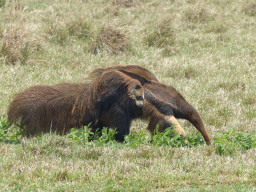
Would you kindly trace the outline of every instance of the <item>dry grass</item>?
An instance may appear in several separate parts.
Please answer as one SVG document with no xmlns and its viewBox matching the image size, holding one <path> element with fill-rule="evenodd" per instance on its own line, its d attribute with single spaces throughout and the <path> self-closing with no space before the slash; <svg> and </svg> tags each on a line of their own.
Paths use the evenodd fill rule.
<svg viewBox="0 0 256 192">
<path fill-rule="evenodd" d="M 175 87 L 198 110 L 211 137 L 214 138 L 218 132 L 232 130 L 256 135 L 256 83 L 255 52 L 256 32 L 254 9 L 254 1 L 223 1 L 215 0 L 197 1 L 193 0 L 169 1 L 105 1 L 101 0 L 87 1 L 79 0 L 75 1 L 21 0 L 22 10 L 14 10 L 16 5 L 8 7 L 0 7 L 0 49 L 4 51 L 0 55 L 0 116 L 4 115 L 14 95 L 32 85 L 39 84 L 53 84 L 63 82 L 83 82 L 88 70 L 98 67 L 109 66 L 113 64 L 138 64 L 151 70 L 161 82 Z M 230 156 L 218 156 L 213 146 L 203 146 L 191 148 L 178 148 L 145 146 L 130 148 L 121 144 L 112 146 L 85 146 L 55 135 L 46 135 L 38 138 L 24 139 L 21 144 L 0 143 L 0 165 L 1 191 L 31 191 L 35 190 L 48 191 L 188 191 L 255 191 L 255 148 Z M 197 132 L 188 122 L 179 121 L 189 135 Z M 136 121 L 131 125 L 134 130 L 144 130 L 146 126 L 144 122 Z M 152 37 L 152 46 L 148 46 L 148 37 Z M 108 11 L 113 7 L 117 11 Z M 97 54 L 88 54 L 90 51 Z"/>
<path fill-rule="evenodd" d="M 49 20 L 49 17 L 46 21 L 47 28 L 46 29 L 46 33 L 45 37 L 50 40 L 54 42 L 61 43 L 65 43 L 69 38 L 76 37 L 76 38 L 84 40 L 89 38 L 91 34 L 91 27 L 89 23 L 85 17 L 78 14 L 72 16 L 68 15 L 62 15 L 58 18 L 58 13 L 53 15 Z M 55 24 L 58 23 L 57 25 Z"/>
<path fill-rule="evenodd" d="M 98 54 L 102 49 L 105 50 L 110 53 L 117 54 L 124 52 L 128 47 L 129 46 L 128 43 L 127 35 L 123 32 L 115 27 L 111 25 L 106 25 L 101 29 L 99 33 L 91 43 L 89 47 L 89 50 L 91 53 Z"/>
<path fill-rule="evenodd" d="M 112 4 L 115 6 L 119 6 L 128 8 L 129 7 L 134 6 L 136 4 L 136 0 L 113 0 Z"/>
<path fill-rule="evenodd" d="M 256 16 L 256 2 L 252 1 L 250 2 L 245 6 L 243 10 L 244 12 L 245 13 L 250 16 Z"/>
<path fill-rule="evenodd" d="M 212 19 L 214 15 L 213 14 L 214 8 L 212 11 L 211 8 L 213 7 L 209 7 L 212 5 L 207 4 L 206 1 L 202 1 L 198 0 L 200 1 L 195 1 L 190 3 L 183 7 L 187 7 L 184 9 L 183 18 L 184 20 L 190 23 L 204 24 L 204 23 L 208 22 Z"/>
<path fill-rule="evenodd" d="M 1 7 L 5 6 L 6 0 L 0 0 L 0 7 Z"/>
<path fill-rule="evenodd" d="M 32 191 L 39 188 L 44 191 L 142 191 L 167 191 L 171 190 L 180 191 L 191 191 L 206 190 L 214 191 L 218 189 L 222 191 L 250 191 L 255 189 L 255 180 L 251 176 L 256 173 L 252 169 L 255 165 L 255 158 L 252 154 L 256 150 L 252 150 L 244 153 L 238 153 L 235 157 L 225 156 L 215 156 L 213 147 L 202 146 L 197 148 L 179 148 L 161 147 L 153 148 L 149 146 L 145 146 L 138 148 L 128 148 L 121 145 L 100 147 L 94 146 L 90 147 L 76 144 L 62 137 L 51 135 L 45 135 L 40 140 L 27 139 L 23 139 L 21 145 L 0 144 L 1 155 L 1 169 L 3 170 L 0 175 L 4 179 L 0 186 L 5 190 L 26 190 Z"/>
<path fill-rule="evenodd" d="M 26 64 L 30 58 L 30 56 L 34 54 L 42 49 L 42 43 L 39 36 L 37 36 L 35 27 L 33 26 L 24 25 L 23 10 L 22 6 L 21 6 L 19 0 L 15 5 L 14 1 L 9 9 L 9 7 L 3 8 L 7 13 L 9 10 L 8 22 L 4 24 L 4 29 L 1 33 L 2 40 L 1 51 L 1 55 L 4 59 L 7 64 L 18 64 L 16 63 Z"/>
<path fill-rule="evenodd" d="M 171 46 L 175 41 L 175 34 L 174 30 L 172 26 L 172 19 L 170 18 L 166 18 L 168 19 L 162 19 L 164 20 L 160 21 L 159 22 L 152 33 L 149 34 L 145 39 L 147 46 L 156 46 L 160 48 L 165 48 L 163 47 Z"/>
<path fill-rule="evenodd" d="M 22 28 L 10 27 L 7 31 L 3 32 L 3 41 L 1 49 L 1 52 L 2 56 L 6 59 L 6 63 L 11 64 L 15 64 L 19 63 L 23 64 L 27 64 L 27 63 L 31 56 L 32 55 L 41 50 L 42 48 L 41 44 L 38 42 L 40 38 L 30 36 L 31 34 L 31 30 Z"/>
<path fill-rule="evenodd" d="M 162 48 L 162 55 L 165 56 L 170 56 L 175 54 L 178 52 L 178 48 L 175 45 L 176 37 L 175 30 L 173 26 L 173 18 L 169 17 L 167 18 L 163 18 L 159 21 L 157 23 L 153 31 L 147 34 L 147 35 L 144 39 L 146 45 L 150 47 L 150 46 L 154 46 L 160 48 Z"/>
</svg>

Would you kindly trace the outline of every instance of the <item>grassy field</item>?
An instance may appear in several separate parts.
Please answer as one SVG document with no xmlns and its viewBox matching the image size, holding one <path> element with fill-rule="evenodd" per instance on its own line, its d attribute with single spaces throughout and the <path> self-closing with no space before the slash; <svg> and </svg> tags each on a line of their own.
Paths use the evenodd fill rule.
<svg viewBox="0 0 256 192">
<path fill-rule="evenodd" d="M 256 2 L 252 0 L 176 0 L 95 0 L 91 1 L 83 0 L 24 0 L 16 1 L 0 0 L 0 139 L 0 191 L 240 191 L 256 191 L 256 38 Z M 115 65 L 116 64 L 135 64 L 145 67 L 153 72 L 161 82 L 175 87 L 199 112 L 210 135 L 214 142 L 211 146 L 202 145 L 190 147 L 181 147 L 151 143 L 146 129 L 146 122 L 136 121 L 132 123 L 132 135 L 127 138 L 127 142 L 123 144 L 110 140 L 99 139 L 88 143 L 81 138 L 82 131 L 75 136 L 59 136 L 52 133 L 32 138 L 16 138 L 16 127 L 8 128 L 5 116 L 8 106 L 16 94 L 33 84 L 53 84 L 63 82 L 83 82 L 89 70 L 99 67 Z M 190 136 L 196 137 L 198 131 L 186 121 L 179 121 Z"/>
</svg>

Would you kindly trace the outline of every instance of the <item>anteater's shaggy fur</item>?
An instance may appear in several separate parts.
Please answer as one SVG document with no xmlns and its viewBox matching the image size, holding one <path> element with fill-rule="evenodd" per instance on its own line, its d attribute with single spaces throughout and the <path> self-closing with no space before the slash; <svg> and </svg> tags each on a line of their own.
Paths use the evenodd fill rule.
<svg viewBox="0 0 256 192">
<path fill-rule="evenodd" d="M 129 134 L 131 122 L 132 120 L 137 118 L 146 120 L 150 119 L 149 125 L 147 129 L 153 134 L 157 123 L 159 126 L 159 131 L 162 131 L 168 127 L 175 125 L 174 129 L 181 135 L 185 135 L 186 134 L 183 128 L 179 125 L 178 121 L 174 118 L 173 114 L 166 110 L 169 104 L 162 101 L 154 97 L 154 95 L 149 91 L 144 89 L 145 96 L 144 100 L 143 109 L 141 113 L 131 113 L 127 119 L 127 114 L 124 110 L 120 110 L 122 105 L 125 105 L 121 102 L 124 101 L 122 97 L 118 98 L 111 106 L 107 111 L 103 110 L 102 111 L 100 119 L 100 122 L 108 127 L 112 125 L 119 126 L 117 125 L 122 125 L 122 132 L 118 133 L 119 140 L 124 140 L 125 135 Z"/>
<path fill-rule="evenodd" d="M 116 102 L 120 97 L 125 98 L 120 105 L 122 109 L 128 114 L 130 112 L 135 113 L 141 109 L 143 105 L 144 93 L 141 83 L 138 81 L 129 77 L 122 73 L 117 71 L 109 71 L 103 73 L 91 82 L 78 84 L 64 83 L 51 86 L 43 85 L 33 86 L 27 89 L 23 92 L 17 95 L 10 105 L 8 111 L 8 118 L 10 122 L 20 123 L 25 126 L 24 134 L 28 136 L 43 132 L 55 131 L 60 134 L 65 134 L 73 127 L 80 127 L 91 123 L 91 128 L 97 129 L 102 110 L 108 111 L 113 102 Z M 110 125 L 110 127 L 116 127 L 118 132 L 122 132 L 123 131 L 118 129 L 123 125 L 118 125 Z M 122 124 L 126 122 L 119 122 Z"/>
<path fill-rule="evenodd" d="M 125 104 L 123 103 L 126 99 L 119 97 L 111 106 L 108 110 L 103 110 L 101 115 L 100 122 L 108 127 L 111 125 L 115 125 L 116 126 L 121 125 L 121 122 L 126 122 L 122 124 L 122 133 L 119 133 L 120 140 L 123 140 L 125 138 L 123 136 L 129 133 L 130 125 L 132 120 L 138 118 L 146 120 L 150 119 L 150 121 L 147 129 L 153 134 L 155 130 L 156 125 L 159 124 L 159 131 L 163 131 L 168 127 L 174 126 L 174 128 L 179 134 L 184 135 L 186 134 L 184 130 L 180 125 L 174 116 L 172 110 L 169 110 L 171 107 L 168 102 L 164 102 L 157 98 L 152 94 L 150 90 L 145 90 L 144 88 L 145 95 L 143 109 L 141 113 L 131 113 L 127 118 L 127 112 L 120 110 Z M 95 69 L 89 73 L 89 76 L 93 76 L 95 78 L 99 76 L 103 73 L 107 71 L 119 71 L 123 73 L 139 80 L 143 84 L 149 83 L 153 80 L 157 80 L 155 76 L 151 72 L 146 69 L 139 66 L 133 65 L 125 65 L 123 66 L 114 66 L 112 67 Z M 122 96 L 125 97 L 125 95 Z"/>
<path fill-rule="evenodd" d="M 160 124 L 160 130 L 164 130 L 169 124 L 167 123 L 161 123 L 161 120 L 156 120 L 156 115 L 149 115 L 153 113 L 147 110 L 150 108 L 152 111 L 152 106 L 154 106 L 154 114 L 161 108 L 162 109 L 162 115 L 168 119 L 171 124 L 176 124 L 179 122 L 174 118 L 180 118 L 185 119 L 192 123 L 198 130 L 203 136 L 207 144 L 211 143 L 210 139 L 199 114 L 193 106 L 188 103 L 185 99 L 176 89 L 171 86 L 167 86 L 160 83 L 154 75 L 148 70 L 139 66 L 135 65 L 119 65 L 105 68 L 97 69 L 90 74 L 95 74 L 99 75 L 105 71 L 119 71 L 131 77 L 140 81 L 144 88 L 145 96 L 145 102 L 149 102 L 151 104 L 155 104 L 148 108 L 146 107 L 143 108 L 143 112 L 140 118 L 151 118 L 149 123 L 148 128 L 152 133 L 154 131 L 156 124 Z M 160 106 L 159 102 L 154 101 L 161 101 L 169 104 Z M 152 94 L 156 99 L 150 99 Z M 150 92 L 151 94 L 146 94 Z"/>
</svg>

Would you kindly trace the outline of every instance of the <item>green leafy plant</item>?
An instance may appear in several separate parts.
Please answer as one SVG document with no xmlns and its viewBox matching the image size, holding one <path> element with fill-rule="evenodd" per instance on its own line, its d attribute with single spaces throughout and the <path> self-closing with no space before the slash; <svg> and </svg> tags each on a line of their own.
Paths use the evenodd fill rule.
<svg viewBox="0 0 256 192">
<path fill-rule="evenodd" d="M 173 126 L 166 129 L 162 132 L 159 132 L 159 126 L 157 125 L 153 136 L 152 137 L 152 144 L 156 146 L 161 146 L 166 145 L 174 147 L 186 146 L 186 140 L 173 129 Z"/>
<path fill-rule="evenodd" d="M 0 119 L 0 139 L 3 140 L 7 138 L 8 129 L 10 126 L 10 124 L 6 121 L 5 120 L 2 116 Z"/>
<path fill-rule="evenodd" d="M 204 143 L 203 137 L 199 135 L 193 136 L 182 136 L 177 133 L 172 127 L 166 128 L 163 132 L 159 132 L 159 127 L 158 124 L 153 135 L 150 140 L 146 133 L 142 130 L 133 131 L 128 135 L 125 136 L 125 145 L 131 147 L 137 147 L 142 145 L 146 145 L 150 143 L 155 146 L 161 146 L 166 145 L 164 146 L 178 147 L 185 146 L 192 147 L 200 145 Z M 95 134 L 91 132 L 89 127 L 85 126 L 84 128 L 80 129 L 76 129 L 72 128 L 70 132 L 66 137 L 72 140 L 89 144 L 89 143 L 93 143 L 97 145 L 112 144 L 116 143 L 115 138 L 116 130 L 110 129 L 104 127 L 101 131 L 97 130 Z M 87 142 L 91 140 L 93 142 Z"/>
<path fill-rule="evenodd" d="M 230 130 L 224 133 L 222 132 L 218 132 L 217 136 L 214 138 L 214 142 L 216 153 L 220 155 L 231 155 L 237 152 L 238 151 L 243 151 L 256 147 L 256 138 L 254 135 L 240 132 L 235 132 L 234 130 Z"/>
<path fill-rule="evenodd" d="M 21 136 L 22 132 L 22 127 L 21 125 L 17 126 L 11 126 L 11 123 L 7 121 L 6 117 L 5 116 L 1 116 L 0 119 L 0 141 L 7 141 L 14 142 L 18 141 L 20 136 Z"/>
<path fill-rule="evenodd" d="M 67 134 L 67 138 L 68 138 L 75 141 L 86 142 L 93 137 L 93 133 L 91 132 L 90 131 L 89 125 L 87 126 L 82 127 L 84 128 L 78 129 L 73 128 L 69 131 L 71 132 Z"/>
<path fill-rule="evenodd" d="M 95 142 L 100 145 L 103 144 L 107 143 L 111 143 L 115 142 L 115 140 L 116 130 L 114 129 L 109 129 L 106 127 L 104 127 L 101 132 L 96 132 L 96 137 Z"/>
<path fill-rule="evenodd" d="M 152 144 L 159 146 L 165 145 L 173 147 L 183 147 L 181 146 L 193 147 L 198 146 L 205 143 L 203 138 L 201 135 L 191 136 L 182 136 L 173 129 L 173 126 L 166 129 L 162 132 L 160 132 L 158 131 L 159 127 L 158 124 L 155 130 L 155 134 L 152 137 Z"/>
<path fill-rule="evenodd" d="M 116 131 L 112 129 L 109 129 L 105 127 L 100 131 L 101 130 L 97 130 L 95 134 L 92 132 L 91 131 L 89 127 L 90 125 L 87 126 L 82 127 L 84 128 L 78 129 L 72 128 L 69 134 L 67 134 L 67 138 L 71 139 L 72 140 L 85 143 L 89 141 L 95 141 L 93 142 L 99 145 L 101 145 L 107 143 L 109 143 L 115 141 L 115 137 Z"/>
<path fill-rule="evenodd" d="M 192 147 L 194 147 L 204 144 L 205 142 L 202 136 L 197 134 L 196 136 L 186 136 L 185 138 L 187 141 L 187 146 Z"/>
<path fill-rule="evenodd" d="M 134 131 L 136 130 L 132 130 L 129 135 L 128 134 L 125 138 L 125 141 L 126 145 L 132 147 L 136 147 L 144 144 L 148 144 L 148 140 L 144 131 L 140 130 Z"/>
</svg>

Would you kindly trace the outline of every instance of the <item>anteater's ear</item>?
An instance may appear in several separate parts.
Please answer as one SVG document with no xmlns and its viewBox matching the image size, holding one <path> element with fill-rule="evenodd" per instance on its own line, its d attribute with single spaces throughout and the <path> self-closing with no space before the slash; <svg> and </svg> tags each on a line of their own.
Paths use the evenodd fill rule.
<svg viewBox="0 0 256 192">
<path fill-rule="evenodd" d="M 169 103 L 163 101 L 155 96 L 151 91 L 144 87 L 144 93 L 146 102 L 147 101 L 157 109 L 155 110 L 157 110 L 164 115 L 168 116 L 172 115 L 172 116 L 174 115 L 173 110 L 174 107 Z"/>
<path fill-rule="evenodd" d="M 188 114 L 189 117 L 192 117 L 192 110 L 190 110 Z"/>
<path fill-rule="evenodd" d="M 192 117 L 194 113 L 194 110 L 190 110 L 188 114 L 189 118 L 193 118 Z"/>
</svg>

